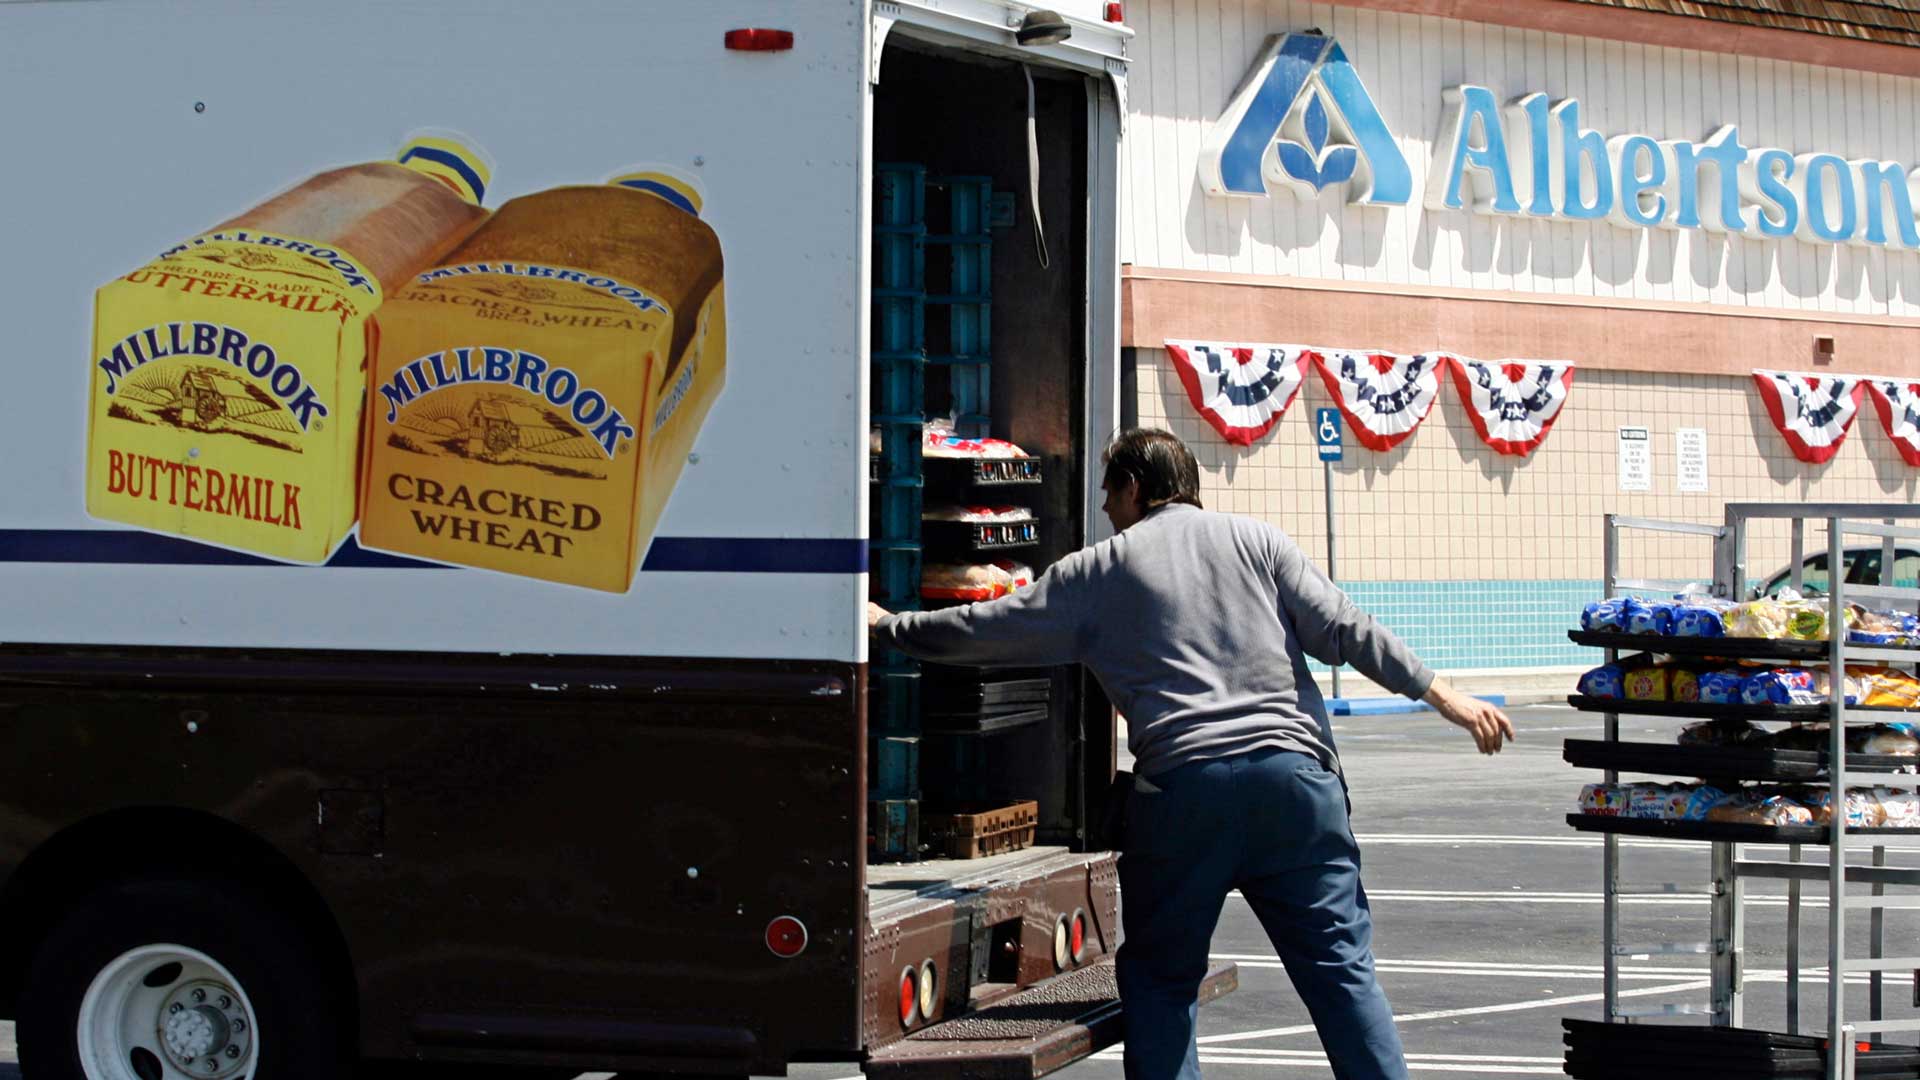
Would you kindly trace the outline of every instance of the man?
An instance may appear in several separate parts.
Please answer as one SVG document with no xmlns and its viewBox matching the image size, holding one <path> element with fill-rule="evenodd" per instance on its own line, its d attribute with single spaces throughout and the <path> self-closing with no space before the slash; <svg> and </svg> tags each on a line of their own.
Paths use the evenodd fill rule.
<svg viewBox="0 0 1920 1080">
<path fill-rule="evenodd" d="M 869 604 L 869 626 L 885 644 L 925 660 L 972 665 L 1083 663 L 1126 719 L 1137 773 L 1120 864 L 1124 939 L 1116 963 L 1128 1024 L 1125 1059 L 1128 1080 L 1197 1080 L 1197 997 L 1214 929 L 1227 893 L 1238 888 L 1260 920 L 1313 1018 L 1337 1079 L 1374 1080 L 1408 1076 L 1390 1008 L 1374 977 L 1370 921 L 1340 768 L 1323 702 L 1304 657 L 1351 665 L 1387 689 L 1422 700 L 1472 734 L 1481 752 L 1496 753 L 1515 731 L 1500 710 L 1447 689 L 1396 637 L 1354 606 L 1281 530 L 1254 520 L 1202 510 L 1196 462 L 1187 447 L 1167 431 L 1124 431 L 1105 452 L 1104 508 L 1118 535 L 1060 560 L 1031 586 L 1002 599 L 934 612 L 893 614 Z"/>
</svg>

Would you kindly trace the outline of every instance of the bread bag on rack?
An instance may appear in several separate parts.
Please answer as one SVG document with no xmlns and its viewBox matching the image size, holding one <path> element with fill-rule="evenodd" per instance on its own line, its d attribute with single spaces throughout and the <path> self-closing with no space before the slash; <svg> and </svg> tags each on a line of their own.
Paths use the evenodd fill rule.
<svg viewBox="0 0 1920 1080">
<path fill-rule="evenodd" d="M 1812 824 L 1812 814 L 1806 807 L 1784 796 L 1770 793 L 1762 789 L 1748 789 L 1728 796 L 1708 809 L 1706 820 L 1717 823 L 1778 826 L 1807 825 Z"/>
<path fill-rule="evenodd" d="M 1765 737 L 1765 731 L 1758 726 L 1746 720 L 1708 720 L 1683 727 L 1676 740 L 1680 746 L 1708 748 L 1725 748 L 1751 745 Z"/>
<path fill-rule="evenodd" d="M 1845 793 L 1844 809 L 1847 829 L 1877 828 L 1887 824 L 1887 812 L 1879 797 L 1870 789 L 1850 789 Z M 1799 800 L 1810 812 L 1814 825 L 1832 825 L 1834 796 L 1830 788 L 1811 789 Z"/>
</svg>

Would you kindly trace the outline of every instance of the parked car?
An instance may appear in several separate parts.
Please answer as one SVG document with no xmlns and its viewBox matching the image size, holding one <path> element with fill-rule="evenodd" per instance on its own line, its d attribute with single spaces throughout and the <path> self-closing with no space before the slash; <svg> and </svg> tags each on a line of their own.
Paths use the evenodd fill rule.
<svg viewBox="0 0 1920 1080">
<path fill-rule="evenodd" d="M 1920 580 L 1920 550 L 1904 547 L 1896 548 L 1891 580 L 1881 582 L 1883 548 L 1879 545 L 1848 546 L 1845 553 L 1846 572 L 1845 581 L 1849 584 L 1883 584 L 1912 587 Z M 1828 552 L 1821 551 L 1810 555 L 1803 560 L 1801 593 L 1808 596 L 1825 595 L 1829 584 Z M 1754 590 L 1754 597 L 1774 597 L 1790 585 L 1791 564 L 1779 569 Z"/>
</svg>

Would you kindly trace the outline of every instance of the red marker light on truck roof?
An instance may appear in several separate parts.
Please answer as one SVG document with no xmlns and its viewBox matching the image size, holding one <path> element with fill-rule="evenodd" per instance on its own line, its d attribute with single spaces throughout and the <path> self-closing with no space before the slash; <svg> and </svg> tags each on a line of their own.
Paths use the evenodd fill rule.
<svg viewBox="0 0 1920 1080">
<path fill-rule="evenodd" d="M 784 51 L 792 49 L 794 44 L 794 35 L 792 31 L 762 28 L 742 28 L 728 31 L 724 34 L 725 47 L 730 50 L 741 51 Z"/>
<path fill-rule="evenodd" d="M 794 916 L 781 916 L 769 923 L 766 929 L 765 938 L 768 948 L 777 956 L 787 960 L 796 957 L 807 947 L 809 936 L 806 927 Z"/>
<path fill-rule="evenodd" d="M 1117 0 L 1110 0 L 1105 5 L 1104 17 L 1106 22 L 1115 23 L 1124 23 L 1123 4 Z"/>
</svg>

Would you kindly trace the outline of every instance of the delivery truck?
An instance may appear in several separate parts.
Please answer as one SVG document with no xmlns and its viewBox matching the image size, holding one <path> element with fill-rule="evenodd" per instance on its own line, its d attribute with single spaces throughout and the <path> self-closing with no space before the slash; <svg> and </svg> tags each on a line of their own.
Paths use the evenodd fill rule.
<svg viewBox="0 0 1920 1080">
<path fill-rule="evenodd" d="M 9 472 L 0 538 L 0 991 L 30 1080 L 333 1079 L 371 1061 L 739 1077 L 840 1060 L 879 1076 L 1040 1076 L 1121 1036 L 1111 968 L 1120 933 L 1116 859 L 1100 833 L 1116 759 L 1114 711 L 1079 669 L 945 669 L 870 650 L 863 610 L 953 604 L 1008 591 L 1101 533 L 1098 451 L 1121 421 L 1115 227 L 1130 34 L 1121 4 L 1082 0 L 568 0 L 554 2 L 50 2 L 0 3 L 0 315 L 13 342 L 0 439 Z"/>
</svg>

